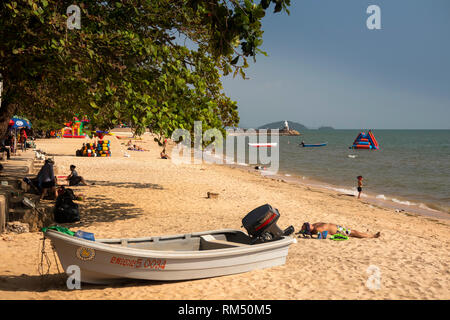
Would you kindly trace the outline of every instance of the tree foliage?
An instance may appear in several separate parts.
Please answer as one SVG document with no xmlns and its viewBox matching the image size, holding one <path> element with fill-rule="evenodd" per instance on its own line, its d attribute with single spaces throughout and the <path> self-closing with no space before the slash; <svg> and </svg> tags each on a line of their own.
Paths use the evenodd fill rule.
<svg viewBox="0 0 450 320">
<path fill-rule="evenodd" d="M 204 129 L 238 125 L 239 120 L 236 103 L 224 94 L 220 79 L 221 75 L 238 74 L 244 77 L 248 58 L 255 58 L 260 51 L 263 33 L 261 21 L 272 3 L 274 12 L 288 11 L 289 0 L 160 0 L 150 0 L 96 1 L 5 0 L 0 5 L 0 72 L 3 77 L 4 87 L 0 112 L 0 135 L 4 134 L 5 124 L 12 114 L 17 113 L 27 116 L 30 120 L 45 119 L 63 123 L 71 120 L 75 113 L 89 117 L 92 125 L 106 131 L 121 122 L 131 123 L 137 134 L 141 133 L 147 127 L 160 136 L 169 136 L 177 128 L 192 130 L 194 120 L 202 120 Z M 81 9 L 81 29 L 68 30 L 67 25 L 68 16 L 65 11 L 73 3 Z"/>
</svg>

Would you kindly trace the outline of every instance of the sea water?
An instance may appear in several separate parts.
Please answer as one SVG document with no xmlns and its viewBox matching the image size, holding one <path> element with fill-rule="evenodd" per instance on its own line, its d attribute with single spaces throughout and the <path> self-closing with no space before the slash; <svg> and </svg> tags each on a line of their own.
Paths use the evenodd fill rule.
<svg viewBox="0 0 450 320">
<path fill-rule="evenodd" d="M 357 150 L 349 148 L 361 130 L 309 130 L 302 132 L 302 136 L 279 136 L 278 151 L 273 148 L 270 152 L 279 152 L 279 174 L 299 179 L 303 181 L 313 181 L 321 183 L 326 187 L 348 194 L 356 194 L 357 181 L 356 176 L 363 175 L 363 195 L 371 194 L 375 198 L 406 206 L 415 206 L 450 213 L 450 130 L 372 130 L 379 144 L 379 150 Z M 308 144 L 317 144 L 327 142 L 325 147 L 300 147 L 301 140 Z"/>
</svg>

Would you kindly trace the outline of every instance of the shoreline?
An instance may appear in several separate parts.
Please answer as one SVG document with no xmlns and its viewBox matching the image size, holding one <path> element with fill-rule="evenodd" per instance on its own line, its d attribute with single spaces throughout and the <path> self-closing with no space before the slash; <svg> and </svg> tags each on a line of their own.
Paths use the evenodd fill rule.
<svg viewBox="0 0 450 320">
<path fill-rule="evenodd" d="M 450 219 L 450 214 L 443 211 L 433 209 L 428 207 L 424 208 L 420 206 L 426 206 L 426 204 L 412 199 L 404 200 L 397 200 L 394 196 L 390 195 L 387 197 L 382 194 L 383 198 L 379 197 L 381 194 L 363 190 L 360 201 L 366 201 L 371 204 L 378 205 L 387 209 L 393 209 L 400 210 L 399 212 L 409 211 L 413 213 L 429 217 L 448 220 Z M 313 187 L 332 191 L 338 193 L 342 196 L 351 196 L 356 198 L 357 194 L 357 190 L 351 190 L 344 186 L 338 186 L 311 178 L 307 178 L 305 179 L 301 176 L 290 173 L 280 173 L 276 174 L 278 179 L 284 179 L 288 182 L 294 183 L 309 187 Z M 394 199 L 400 202 L 393 201 Z M 404 203 L 409 202 L 410 204 Z M 289 176 L 285 175 L 289 174 Z"/>
<path fill-rule="evenodd" d="M 450 213 L 428 207 L 426 203 L 420 202 L 412 199 L 398 200 L 395 195 L 384 195 L 372 192 L 363 191 L 360 201 L 365 201 L 370 204 L 379 206 L 388 209 L 393 209 L 397 213 L 404 212 L 409 212 L 413 214 L 418 214 L 423 216 L 446 220 L 450 220 Z M 222 165 L 234 167 L 241 169 L 245 171 L 250 171 L 259 173 L 263 176 L 277 180 L 282 180 L 288 183 L 299 185 L 306 187 L 312 187 L 333 192 L 340 196 L 357 197 L 357 190 L 352 190 L 345 186 L 337 186 L 327 182 L 318 180 L 314 178 L 305 178 L 305 176 L 287 171 L 278 170 L 278 172 L 274 174 L 268 173 L 264 174 L 264 170 L 256 170 L 255 167 L 257 164 L 252 165 L 245 163 L 226 163 L 226 159 L 224 154 L 223 163 L 217 165 Z M 217 159 L 217 156 L 212 156 L 211 160 Z"/>
</svg>

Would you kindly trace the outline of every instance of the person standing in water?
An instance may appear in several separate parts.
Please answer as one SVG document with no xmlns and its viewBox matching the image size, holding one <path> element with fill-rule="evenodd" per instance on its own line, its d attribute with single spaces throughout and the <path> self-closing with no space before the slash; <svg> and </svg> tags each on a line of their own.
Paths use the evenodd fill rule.
<svg viewBox="0 0 450 320">
<path fill-rule="evenodd" d="M 358 186 L 357 188 L 358 192 L 358 199 L 360 199 L 360 196 L 362 191 L 363 181 L 362 183 L 363 179 L 363 177 L 362 176 L 358 176 L 357 178 Z"/>
</svg>

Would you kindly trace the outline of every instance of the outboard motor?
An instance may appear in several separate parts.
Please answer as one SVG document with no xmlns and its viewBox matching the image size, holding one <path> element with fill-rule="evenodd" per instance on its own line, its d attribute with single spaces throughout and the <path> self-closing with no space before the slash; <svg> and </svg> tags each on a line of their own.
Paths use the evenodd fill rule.
<svg viewBox="0 0 450 320">
<path fill-rule="evenodd" d="M 253 243 L 260 242 L 265 242 L 279 239 L 284 236 L 288 236 L 294 232 L 293 226 L 289 227 L 283 231 L 278 227 L 276 223 L 279 219 L 280 215 L 279 211 L 268 204 L 266 204 L 253 210 L 245 216 L 242 220 L 243 225 L 252 239 Z"/>
</svg>

